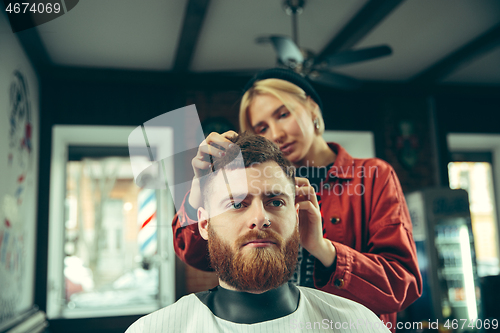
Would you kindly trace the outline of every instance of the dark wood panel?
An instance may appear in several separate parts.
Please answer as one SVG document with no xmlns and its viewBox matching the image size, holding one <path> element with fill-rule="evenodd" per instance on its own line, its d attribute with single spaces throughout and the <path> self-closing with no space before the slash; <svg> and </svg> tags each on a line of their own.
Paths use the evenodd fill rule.
<svg viewBox="0 0 500 333">
<path fill-rule="evenodd" d="M 318 62 L 323 61 L 328 55 L 349 49 L 360 41 L 392 12 L 395 8 L 401 4 L 404 0 L 370 0 L 346 25 L 328 44 L 320 53 L 318 56 Z"/>
<path fill-rule="evenodd" d="M 183 24 L 173 68 L 173 71 L 178 72 L 183 72 L 188 70 L 192 60 L 196 47 L 199 35 L 202 28 L 206 12 L 209 6 L 210 0 L 189 0 L 186 10 Z"/>
</svg>

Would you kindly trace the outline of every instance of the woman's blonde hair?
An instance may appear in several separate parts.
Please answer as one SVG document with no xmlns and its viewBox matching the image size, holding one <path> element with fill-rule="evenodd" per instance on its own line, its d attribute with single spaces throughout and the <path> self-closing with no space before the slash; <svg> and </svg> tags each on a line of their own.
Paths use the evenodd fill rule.
<svg viewBox="0 0 500 333">
<path fill-rule="evenodd" d="M 324 131 L 324 122 L 321 111 L 318 105 L 314 102 L 310 96 L 307 96 L 303 89 L 294 84 L 284 80 L 272 78 L 256 81 L 251 88 L 246 91 L 243 96 L 240 104 L 239 117 L 240 131 L 253 131 L 248 114 L 248 109 L 254 98 L 256 96 L 264 94 L 269 94 L 279 99 L 293 115 L 295 112 L 295 107 L 294 102 L 300 103 L 305 109 L 310 111 L 313 117 L 311 120 L 318 119 L 319 128 L 314 130 L 320 135 L 322 135 Z M 301 125 L 299 121 L 299 126 Z"/>
</svg>

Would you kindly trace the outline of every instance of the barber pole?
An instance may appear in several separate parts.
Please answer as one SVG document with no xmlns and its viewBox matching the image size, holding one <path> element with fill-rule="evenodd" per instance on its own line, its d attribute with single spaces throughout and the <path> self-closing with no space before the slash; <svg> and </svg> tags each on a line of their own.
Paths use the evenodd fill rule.
<svg viewBox="0 0 500 333">
<path fill-rule="evenodd" d="M 149 258 L 156 254 L 157 250 L 157 222 L 156 218 L 157 210 L 156 191 L 152 189 L 142 189 L 138 195 L 138 224 L 139 228 L 138 239 L 139 254 L 144 258 Z"/>
</svg>

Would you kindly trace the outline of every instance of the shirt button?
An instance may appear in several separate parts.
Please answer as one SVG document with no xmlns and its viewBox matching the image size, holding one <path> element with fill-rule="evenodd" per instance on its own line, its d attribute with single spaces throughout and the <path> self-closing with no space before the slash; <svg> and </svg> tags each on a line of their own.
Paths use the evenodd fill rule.
<svg viewBox="0 0 500 333">
<path fill-rule="evenodd" d="M 344 284 L 344 280 L 342 279 L 337 279 L 334 281 L 334 285 L 338 288 L 340 289 L 343 288 Z"/>
<path fill-rule="evenodd" d="M 326 189 L 330 189 L 330 184 L 328 183 L 324 183 L 323 188 Z"/>
<path fill-rule="evenodd" d="M 336 224 L 340 223 L 341 219 L 338 217 L 332 217 L 331 219 L 330 217 L 330 222 L 335 225 Z"/>
</svg>

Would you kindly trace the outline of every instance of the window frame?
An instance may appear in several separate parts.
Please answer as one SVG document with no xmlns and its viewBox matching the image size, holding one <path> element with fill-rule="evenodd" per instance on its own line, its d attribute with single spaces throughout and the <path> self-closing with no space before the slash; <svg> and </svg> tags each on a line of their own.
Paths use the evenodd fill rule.
<svg viewBox="0 0 500 333">
<path fill-rule="evenodd" d="M 466 159 L 472 162 L 487 162 L 491 164 L 492 171 L 493 191 L 495 199 L 495 215 L 497 223 L 497 242 L 498 246 L 497 251 L 498 258 L 500 258 L 500 167 L 500 136 L 499 134 L 479 133 L 448 133 L 446 138 L 449 154 L 449 162 L 464 162 Z"/>
<path fill-rule="evenodd" d="M 158 252 L 159 264 L 159 299 L 157 304 L 145 305 L 135 305 L 103 309 L 67 309 L 64 294 L 65 283 L 63 271 L 64 247 L 64 231 L 66 184 L 66 164 L 68 160 L 68 146 L 73 145 L 90 146 L 95 147 L 109 146 L 128 147 L 128 136 L 136 127 L 118 126 L 55 125 L 52 129 L 52 147 L 50 177 L 49 214 L 49 231 L 47 277 L 47 319 L 58 319 L 93 318 L 146 314 L 175 302 L 175 255 L 173 247 L 173 237 L 171 228 L 165 228 L 162 224 L 173 219 L 174 209 L 172 195 L 168 189 L 157 190 Z M 165 127 L 165 141 L 173 145 L 173 132 L 172 128 Z M 168 172 L 173 172 L 173 165 L 167 166 Z"/>
</svg>

